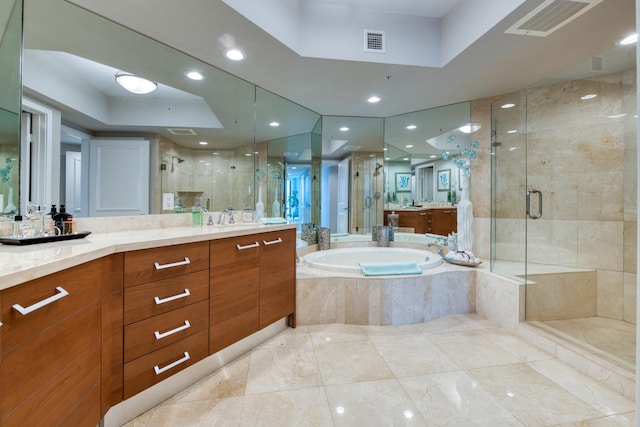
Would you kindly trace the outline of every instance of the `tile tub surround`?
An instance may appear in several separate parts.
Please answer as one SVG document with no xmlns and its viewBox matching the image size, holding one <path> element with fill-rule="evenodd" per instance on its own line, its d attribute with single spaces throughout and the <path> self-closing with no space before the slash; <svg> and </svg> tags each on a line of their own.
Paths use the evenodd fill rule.
<svg viewBox="0 0 640 427">
<path fill-rule="evenodd" d="M 584 426 L 635 426 L 634 402 L 617 394 L 576 370 L 570 364 L 541 351 L 479 316 L 474 314 L 447 317 L 429 322 L 403 326 L 312 325 L 289 329 L 129 422 L 124 427 L 221 425 L 304 426 L 388 426 L 392 425 L 441 426 L 543 426 L 547 425 Z"/>
</svg>

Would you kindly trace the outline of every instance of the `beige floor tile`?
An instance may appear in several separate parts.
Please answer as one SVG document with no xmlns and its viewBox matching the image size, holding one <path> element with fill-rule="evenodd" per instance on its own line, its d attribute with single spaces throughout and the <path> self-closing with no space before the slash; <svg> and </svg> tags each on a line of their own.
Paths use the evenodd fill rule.
<svg viewBox="0 0 640 427">
<path fill-rule="evenodd" d="M 312 387 L 322 385 L 320 374 L 314 352 L 302 347 L 293 347 L 291 348 L 269 348 L 256 350 L 251 353 L 249 370 L 246 389 L 246 394 L 250 394 L 288 390 Z"/>
<path fill-rule="evenodd" d="M 331 385 L 387 379 L 392 379 L 394 375 L 372 343 L 368 341 L 357 341 L 353 342 L 322 343 L 315 345 L 315 352 L 324 385 Z"/>
<path fill-rule="evenodd" d="M 347 342 L 368 340 L 368 336 L 364 328 L 361 326 L 345 324 L 331 324 L 327 325 L 313 325 L 308 327 L 314 344 L 328 342 Z"/>
<path fill-rule="evenodd" d="M 635 410 L 635 402 L 623 397 L 589 377 L 581 373 L 565 363 L 556 359 L 557 360 L 546 360 L 528 363 L 529 365 L 538 372 L 558 384 L 583 401 L 600 412 L 605 415 L 611 415 L 624 413 Z"/>
<path fill-rule="evenodd" d="M 420 330 L 415 325 L 409 324 L 411 325 L 391 326 L 363 326 L 364 331 L 365 330 L 369 337 L 388 336 L 396 336 L 420 333 Z"/>
<path fill-rule="evenodd" d="M 212 374 L 169 399 L 167 403 L 173 403 L 203 400 L 208 400 L 238 396 L 243 396 L 245 392 L 250 360 L 250 356 L 246 355 L 218 369 Z"/>
<path fill-rule="evenodd" d="M 147 427 L 174 427 L 178 426 L 185 427 L 207 427 L 211 426 L 222 427 L 239 427 L 242 408 L 244 402 L 243 398 L 228 398 L 214 400 L 165 404 L 158 406 L 147 423 Z"/>
<path fill-rule="evenodd" d="M 281 427 L 332 426 L 333 423 L 326 396 L 323 388 L 310 388 L 284 392 L 258 394 L 247 397 L 242 411 L 241 426 L 277 426 Z"/>
<path fill-rule="evenodd" d="M 491 341 L 496 344 L 515 357 L 518 361 L 522 362 L 551 359 L 553 356 L 528 343 L 522 339 L 501 329 L 492 329 L 481 332 L 483 333 L 481 334 Z"/>
<path fill-rule="evenodd" d="M 409 396 L 396 379 L 325 387 L 335 426 L 417 426 L 428 426 L 428 422 L 424 419 Z"/>
<path fill-rule="evenodd" d="M 518 359 L 498 345 L 494 343 L 484 336 L 482 332 L 477 330 L 449 333 L 443 333 L 428 335 L 429 339 L 454 363 L 461 369 L 468 369 L 518 363 Z"/>
<path fill-rule="evenodd" d="M 407 391 L 430 426 L 440 426 L 444 427 L 457 426 L 522 426 L 522 424 L 478 386 L 477 382 L 462 371 L 452 372 L 399 379 L 400 383 Z"/>
<path fill-rule="evenodd" d="M 466 371 L 479 385 L 484 390 L 497 401 L 499 405 L 506 409 L 521 422 L 527 426 L 545 426 L 603 417 L 600 412 L 586 404 L 566 390 L 534 370 L 526 364 L 514 364 L 516 365 L 500 366 L 470 370 Z"/>
<path fill-rule="evenodd" d="M 398 378 L 458 370 L 461 369 L 456 365 L 439 349 L 422 334 L 415 334 L 413 335 L 405 335 L 390 337 L 372 337 L 372 341 L 376 348 L 393 372 Z"/>
</svg>

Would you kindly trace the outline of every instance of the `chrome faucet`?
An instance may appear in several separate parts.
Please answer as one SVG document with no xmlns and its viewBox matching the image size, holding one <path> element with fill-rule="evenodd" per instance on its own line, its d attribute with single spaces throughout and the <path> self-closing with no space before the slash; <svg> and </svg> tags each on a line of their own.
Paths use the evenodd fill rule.
<svg viewBox="0 0 640 427">
<path fill-rule="evenodd" d="M 233 217 L 234 212 L 233 209 L 228 209 L 227 211 L 229 214 L 229 219 L 228 223 L 230 224 L 234 224 L 235 223 L 234 216 Z"/>
<path fill-rule="evenodd" d="M 218 219 L 217 224 L 224 224 L 225 222 L 225 217 L 228 211 L 226 209 L 222 211 L 221 211 L 220 215 Z"/>
<path fill-rule="evenodd" d="M 435 242 L 429 243 L 427 245 L 427 249 L 432 248 L 430 247 L 435 247 L 438 255 L 444 257 L 445 253 L 444 252 L 444 248 L 448 246 L 448 243 L 447 238 L 443 237 L 438 237 Z"/>
</svg>

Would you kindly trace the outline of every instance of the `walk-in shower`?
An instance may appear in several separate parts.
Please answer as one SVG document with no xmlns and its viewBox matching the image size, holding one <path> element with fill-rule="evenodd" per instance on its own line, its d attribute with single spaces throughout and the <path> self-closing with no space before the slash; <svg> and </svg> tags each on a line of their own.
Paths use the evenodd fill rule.
<svg viewBox="0 0 640 427">
<path fill-rule="evenodd" d="M 636 289 L 637 160 L 637 128 L 635 46 L 623 53 L 630 56 L 629 66 L 604 74 L 593 74 L 587 78 L 554 79 L 500 99 L 492 103 L 492 212 L 491 267 L 494 272 L 516 277 L 526 282 L 525 320 L 563 339 L 567 339 L 630 369 L 635 369 Z"/>
</svg>

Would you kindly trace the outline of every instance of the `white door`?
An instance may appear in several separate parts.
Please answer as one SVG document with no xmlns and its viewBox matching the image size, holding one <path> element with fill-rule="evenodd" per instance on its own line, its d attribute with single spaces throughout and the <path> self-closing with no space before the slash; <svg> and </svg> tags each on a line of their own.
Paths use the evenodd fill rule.
<svg viewBox="0 0 640 427">
<path fill-rule="evenodd" d="M 90 161 L 89 174 L 90 178 L 89 199 L 89 212 L 91 216 L 139 215 L 149 213 L 149 170 L 150 144 L 148 140 L 134 139 L 102 139 L 90 141 Z"/>
<path fill-rule="evenodd" d="M 69 151 L 65 153 L 65 199 L 66 211 L 76 217 L 81 217 L 86 216 L 86 212 L 82 212 L 82 169 L 81 152 Z"/>
<path fill-rule="evenodd" d="M 350 210 L 349 201 L 350 159 L 344 159 L 338 163 L 338 184 L 337 207 L 337 233 L 346 233 L 350 232 L 349 227 L 349 208 Z"/>
</svg>

